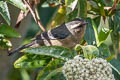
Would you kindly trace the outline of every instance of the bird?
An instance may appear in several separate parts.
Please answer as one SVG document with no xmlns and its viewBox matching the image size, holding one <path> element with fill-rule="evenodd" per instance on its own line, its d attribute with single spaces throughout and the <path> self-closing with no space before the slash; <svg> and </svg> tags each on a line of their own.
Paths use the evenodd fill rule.
<svg viewBox="0 0 120 80">
<path fill-rule="evenodd" d="M 33 41 L 29 43 L 24 45 L 20 46 L 14 50 L 9 52 L 8 54 L 9 56 L 15 53 L 19 52 L 24 49 L 27 48 L 31 47 L 44 46 L 62 46 L 66 48 L 73 48 L 77 43 L 78 45 L 83 38 L 86 30 L 86 24 L 87 24 L 89 23 L 84 20 L 80 18 L 76 18 L 66 23 L 61 24 L 54 28 L 45 32 L 43 32 L 35 36 L 32 40 Z"/>
</svg>

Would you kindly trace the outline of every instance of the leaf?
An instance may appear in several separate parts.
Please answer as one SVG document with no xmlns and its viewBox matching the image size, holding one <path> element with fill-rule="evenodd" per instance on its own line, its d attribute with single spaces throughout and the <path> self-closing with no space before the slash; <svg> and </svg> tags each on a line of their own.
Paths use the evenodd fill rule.
<svg viewBox="0 0 120 80">
<path fill-rule="evenodd" d="M 45 58 L 39 55 L 30 54 L 26 54 L 24 55 L 17 60 L 15 61 L 14 66 L 16 68 L 33 68 L 42 67 L 48 63 L 50 59 L 51 58 Z M 48 60 L 48 61 L 47 62 L 47 60 Z"/>
<path fill-rule="evenodd" d="M 57 11 L 55 15 L 53 17 L 51 23 L 46 27 L 51 28 L 57 27 L 56 26 L 61 24 L 65 22 L 66 14 L 66 7 L 62 6 L 57 10 Z"/>
<path fill-rule="evenodd" d="M 86 31 L 84 37 L 85 41 L 87 41 L 88 45 L 92 45 L 96 43 L 95 34 L 94 30 L 91 23 L 92 23 L 92 21 L 89 17 L 88 19 L 87 17 L 86 22 L 88 22 L 88 25 L 86 27 Z"/>
<path fill-rule="evenodd" d="M 26 71 L 28 70 L 22 69 L 20 71 L 22 79 L 23 80 L 31 80 L 30 77 L 29 73 Z"/>
<path fill-rule="evenodd" d="M 26 11 L 26 7 L 22 1 L 23 0 L 6 0 L 7 2 L 19 8 L 24 11 Z"/>
<path fill-rule="evenodd" d="M 0 49 L 10 49 L 12 46 L 11 42 L 7 39 L 5 37 L 3 34 L 0 34 Z"/>
<path fill-rule="evenodd" d="M 110 30 L 107 28 L 102 28 L 98 35 L 99 43 L 97 45 L 99 46 L 105 41 L 112 30 Z"/>
<path fill-rule="evenodd" d="M 94 30 L 96 41 L 97 47 L 99 47 L 107 38 L 111 31 L 112 30 L 110 30 L 106 28 L 102 28 L 100 32 L 98 33 L 97 27 L 93 20 L 92 21 L 92 25 Z"/>
<path fill-rule="evenodd" d="M 115 15 L 115 16 L 112 17 L 114 18 L 109 17 L 108 19 L 109 23 L 109 28 L 113 31 L 111 33 L 111 37 L 113 44 L 113 49 L 115 54 L 117 55 L 119 47 L 119 39 L 120 33 L 119 35 L 120 26 L 120 22 L 119 24 L 120 19 L 119 16 Z"/>
<path fill-rule="evenodd" d="M 65 80 L 65 77 L 62 75 L 56 75 L 60 73 L 62 74 L 62 67 L 60 68 L 58 68 L 49 73 L 45 78 L 45 80 Z M 53 77 L 56 76 L 58 77 Z"/>
<path fill-rule="evenodd" d="M 101 16 L 98 16 L 94 18 L 94 22 L 96 23 L 96 26 L 99 26 L 101 21 Z"/>
<path fill-rule="evenodd" d="M 75 8 L 77 4 L 78 0 L 65 0 L 65 5 L 67 6 L 66 11 L 67 9 L 67 14 L 71 13 Z"/>
<path fill-rule="evenodd" d="M 114 70 L 113 73 L 115 76 L 115 80 L 119 80 L 120 78 L 120 68 L 119 64 L 120 66 L 120 61 L 117 60 L 117 59 L 113 59 L 110 61 L 111 65 L 111 66 L 113 69 Z"/>
<path fill-rule="evenodd" d="M 98 48 L 100 52 L 101 57 L 107 58 L 107 57 L 111 56 L 111 54 L 109 48 L 106 44 L 102 43 Z"/>
<path fill-rule="evenodd" d="M 36 54 L 40 55 L 44 55 L 53 57 L 65 60 L 71 59 L 72 58 L 76 55 L 78 54 L 74 52 L 73 54 L 73 51 L 63 47 L 59 46 L 40 46 L 42 47 L 34 48 L 28 48 L 22 52 Z"/>
<path fill-rule="evenodd" d="M 45 80 L 51 80 L 51 78 L 57 74 L 57 73 L 62 72 L 62 67 L 60 68 L 58 68 L 54 70 L 45 77 Z"/>
<path fill-rule="evenodd" d="M 7 25 L 6 24 L 2 24 L 0 27 L 0 34 L 2 34 L 6 36 L 7 37 L 13 37 L 20 38 L 21 37 L 19 33 L 17 33 L 14 29 Z"/>
<path fill-rule="evenodd" d="M 93 20 L 92 21 L 92 26 L 94 30 L 96 42 L 96 43 L 98 47 L 99 41 L 98 34 L 97 27 Z"/>
<path fill-rule="evenodd" d="M 47 80 L 66 80 L 66 79 L 62 72 L 55 72 L 58 74 L 54 74 L 50 77 L 51 78 Z M 53 70 L 52 74 L 54 72 Z"/>
<path fill-rule="evenodd" d="M 78 9 L 75 9 L 75 10 L 71 12 L 71 13 L 66 16 L 67 17 L 67 21 L 71 21 L 77 17 L 78 17 L 78 13 L 77 15 L 78 11 Z"/>
<path fill-rule="evenodd" d="M 81 18 L 86 18 L 87 16 L 87 0 L 78 0 L 78 16 Z"/>
<path fill-rule="evenodd" d="M 57 68 L 61 67 L 64 63 L 64 62 L 58 59 L 53 59 L 55 60 L 50 61 L 48 65 L 42 70 L 41 69 L 37 77 L 37 80 L 45 80 L 46 76 L 50 74 L 48 73 L 50 73 Z"/>
<path fill-rule="evenodd" d="M 0 13 L 1 15 L 5 20 L 8 24 L 9 26 L 10 24 L 10 20 L 11 22 L 10 15 L 8 9 L 7 3 L 2 1 L 0 1 Z"/>
<path fill-rule="evenodd" d="M 90 59 L 90 60 L 99 56 L 99 51 L 97 47 L 92 45 L 88 45 L 86 46 L 81 46 L 81 47 L 83 51 L 84 57 Z"/>
</svg>

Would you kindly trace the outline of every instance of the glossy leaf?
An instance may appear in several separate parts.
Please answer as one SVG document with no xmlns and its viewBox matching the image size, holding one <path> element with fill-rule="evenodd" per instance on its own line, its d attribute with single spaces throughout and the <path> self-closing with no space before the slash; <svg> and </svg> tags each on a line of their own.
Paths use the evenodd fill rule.
<svg viewBox="0 0 120 80">
<path fill-rule="evenodd" d="M 95 34 L 94 30 L 91 23 L 92 23 L 92 20 L 89 18 L 86 19 L 86 20 L 88 23 L 87 27 L 86 25 L 86 30 L 84 38 L 86 42 L 87 40 L 88 45 L 92 45 L 96 43 Z"/>
<path fill-rule="evenodd" d="M 67 15 L 67 21 L 71 21 L 77 17 L 78 17 L 78 9 L 75 9 L 75 10 L 71 12 L 71 13 Z"/>
<path fill-rule="evenodd" d="M 119 64 L 120 66 L 120 61 L 116 59 L 113 59 L 110 61 L 111 65 L 111 66 L 113 69 L 114 70 L 113 73 L 115 75 L 115 79 L 118 80 L 120 79 L 120 68 Z"/>
<path fill-rule="evenodd" d="M 34 54 L 43 55 L 49 56 L 61 59 L 66 60 L 73 58 L 76 54 L 77 55 L 76 53 L 69 49 L 63 47 L 57 46 L 41 46 L 43 47 L 33 48 L 28 48 L 25 50 L 23 51 L 26 53 L 30 53 Z"/>
<path fill-rule="evenodd" d="M 84 57 L 90 59 L 90 60 L 94 58 L 99 57 L 99 51 L 97 47 L 92 45 L 89 45 L 85 46 L 81 46 L 81 47 L 83 51 Z"/>
<path fill-rule="evenodd" d="M 81 18 L 86 18 L 87 16 L 87 0 L 78 0 L 78 16 Z"/>
<path fill-rule="evenodd" d="M 21 37 L 19 33 L 18 33 L 11 27 L 5 24 L 2 24 L 0 27 L 0 34 L 2 34 L 6 36 L 7 37 L 13 37 L 20 38 Z"/>
<path fill-rule="evenodd" d="M 17 60 L 15 61 L 14 66 L 16 68 L 33 68 L 42 67 L 48 63 L 50 59 L 49 57 L 48 59 L 41 57 L 43 56 L 31 54 L 27 54 L 25 55 L 24 55 Z M 48 60 L 48 61 L 47 62 L 47 60 Z"/>
<path fill-rule="evenodd" d="M 99 26 L 101 21 L 101 16 L 97 16 L 99 17 L 96 17 L 93 19 L 96 24 L 96 26 Z"/>
<path fill-rule="evenodd" d="M 97 27 L 94 21 L 92 19 L 92 26 L 94 30 L 96 42 L 96 43 L 98 47 L 99 41 L 98 34 Z"/>
<path fill-rule="evenodd" d="M 28 74 L 27 70 L 23 69 L 20 70 L 21 74 L 22 80 L 31 80 L 30 77 L 29 72 Z"/>
<path fill-rule="evenodd" d="M 63 75 L 59 75 L 59 76 L 56 74 L 61 73 L 62 73 L 62 67 L 60 68 L 58 68 L 49 73 L 45 78 L 45 80 L 65 80 L 65 77 Z M 58 76 L 60 78 L 56 78 L 53 76 Z M 53 77 L 54 77 L 54 78 L 53 79 Z M 61 77 L 62 77 L 62 78 L 61 79 Z"/>
<path fill-rule="evenodd" d="M 65 0 L 65 5 L 67 6 L 66 11 L 67 9 L 67 14 L 71 13 L 75 8 L 77 5 L 78 0 Z"/>
<path fill-rule="evenodd" d="M 98 35 L 99 43 L 96 45 L 100 46 L 102 42 L 103 43 L 105 41 L 112 30 L 110 30 L 107 28 L 102 28 Z"/>
<path fill-rule="evenodd" d="M 0 15 L 2 15 L 2 16 L 8 24 L 9 26 L 10 24 L 10 20 L 11 22 L 10 15 L 8 9 L 7 3 L 3 1 L 0 1 Z"/>
<path fill-rule="evenodd" d="M 66 80 L 66 79 L 62 72 L 58 72 L 57 70 L 56 74 L 51 74 L 53 75 L 49 78 L 47 79 L 50 80 Z M 54 73 L 54 72 L 55 71 L 51 72 Z"/>
<path fill-rule="evenodd" d="M 99 47 L 107 38 L 111 31 L 112 30 L 110 30 L 107 28 L 102 28 L 100 32 L 98 33 L 97 27 L 94 21 L 92 19 L 92 25 L 94 30 L 96 41 L 97 47 Z"/>
<path fill-rule="evenodd" d="M 44 69 L 40 71 L 37 77 L 37 80 L 46 80 L 45 77 L 46 79 L 46 75 L 47 77 L 49 73 L 50 73 L 57 68 L 58 68 L 62 66 L 64 62 L 60 60 L 56 59 L 51 61 L 50 62 Z"/>
<path fill-rule="evenodd" d="M 7 39 L 5 37 L 3 34 L 0 34 L 0 49 L 10 49 L 12 46 L 11 42 Z"/>
<path fill-rule="evenodd" d="M 107 44 L 102 43 L 99 47 L 98 49 L 99 49 L 101 57 L 107 58 L 107 57 L 111 56 L 110 49 L 109 51 L 109 46 L 105 45 Z"/>
<path fill-rule="evenodd" d="M 21 1 L 23 0 L 7 0 L 7 2 L 19 8 L 24 11 L 26 11 L 26 8 L 23 2 Z"/>
<path fill-rule="evenodd" d="M 56 27 L 56 26 L 64 23 L 65 22 L 66 14 L 66 7 L 62 6 L 57 10 L 57 11 L 55 15 L 53 17 L 51 22 L 48 26 L 48 28 L 52 28 Z"/>
<path fill-rule="evenodd" d="M 119 38 L 120 34 L 119 33 L 120 27 L 119 20 L 120 22 L 120 17 L 116 15 L 114 16 L 113 17 L 113 18 L 108 17 L 110 18 L 108 18 L 109 24 L 109 28 L 112 30 L 111 35 L 111 39 L 113 43 L 114 54 L 115 53 L 117 55 L 119 47 Z"/>
</svg>

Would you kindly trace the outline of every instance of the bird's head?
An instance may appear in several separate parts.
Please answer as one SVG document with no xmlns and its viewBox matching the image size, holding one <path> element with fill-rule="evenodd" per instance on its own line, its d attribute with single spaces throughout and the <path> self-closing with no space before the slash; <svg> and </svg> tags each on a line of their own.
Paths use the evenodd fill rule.
<svg viewBox="0 0 120 80">
<path fill-rule="evenodd" d="M 80 18 L 77 18 L 68 23 L 68 26 L 67 26 L 71 32 L 72 33 L 77 33 L 85 31 L 86 27 L 86 23 L 87 24 L 89 23 L 84 20 Z"/>
</svg>

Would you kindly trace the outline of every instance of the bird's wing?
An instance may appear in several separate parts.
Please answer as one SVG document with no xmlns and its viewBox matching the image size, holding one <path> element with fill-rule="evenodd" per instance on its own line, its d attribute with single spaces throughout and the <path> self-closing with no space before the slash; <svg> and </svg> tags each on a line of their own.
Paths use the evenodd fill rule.
<svg viewBox="0 0 120 80">
<path fill-rule="evenodd" d="M 61 39 L 65 39 L 67 37 L 71 34 L 69 30 L 67 28 L 65 24 L 63 24 L 53 29 L 46 32 L 41 33 L 41 34 L 36 36 L 36 40 L 45 40 L 43 39 L 52 40 Z"/>
</svg>

